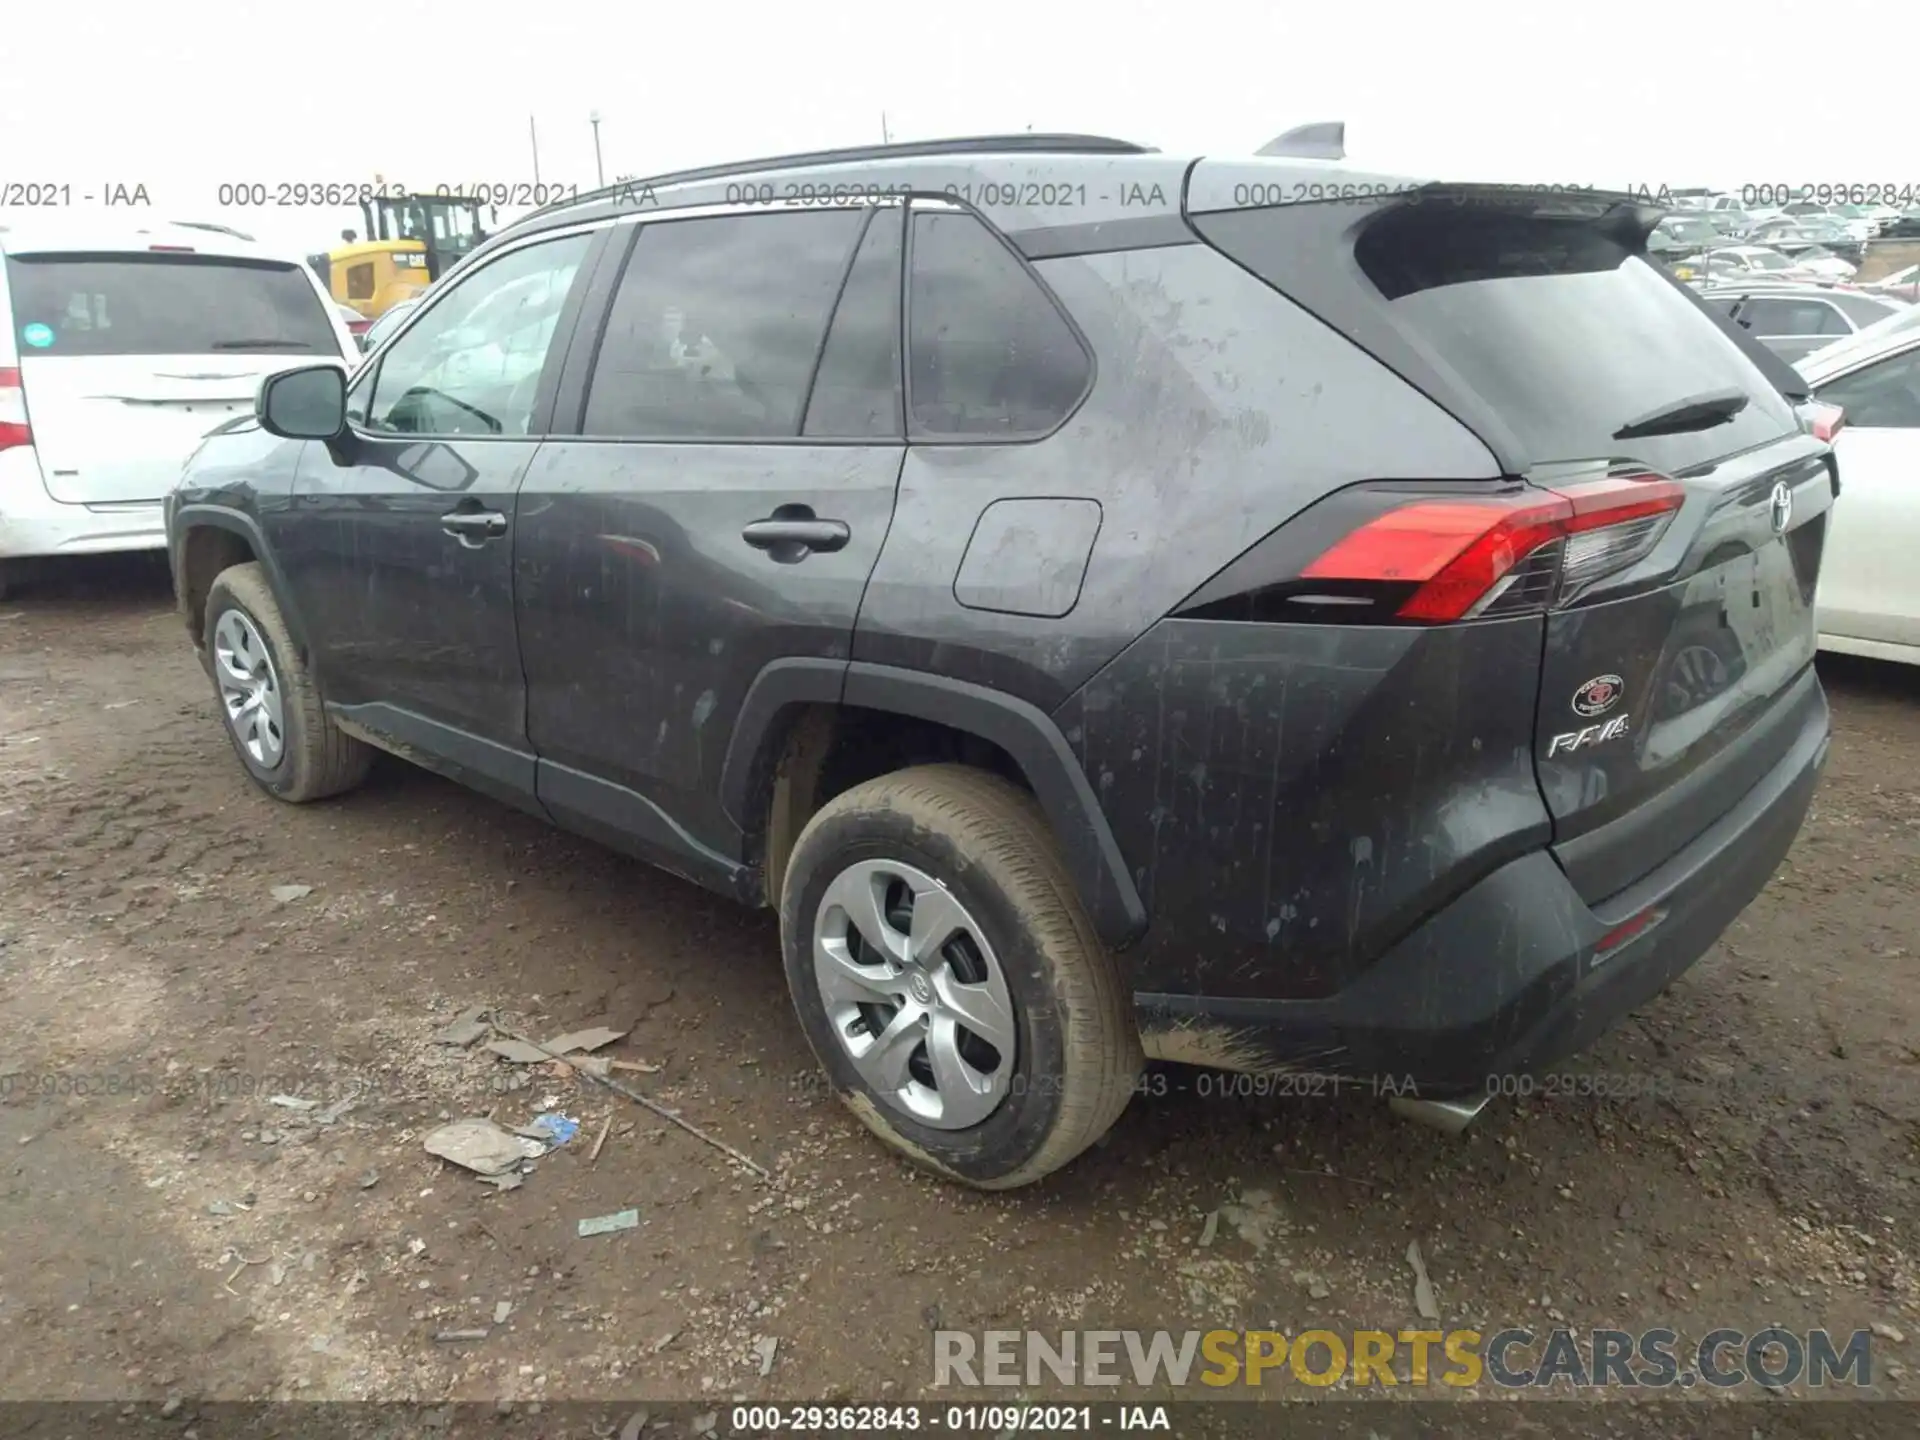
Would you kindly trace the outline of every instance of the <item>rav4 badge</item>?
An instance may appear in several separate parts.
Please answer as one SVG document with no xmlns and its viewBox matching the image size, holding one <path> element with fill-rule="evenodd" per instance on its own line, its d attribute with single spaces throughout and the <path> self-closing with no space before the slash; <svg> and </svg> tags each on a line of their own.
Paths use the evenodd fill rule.
<svg viewBox="0 0 1920 1440">
<path fill-rule="evenodd" d="M 1552 736 L 1547 759 L 1562 753 L 1571 753 L 1607 742 L 1627 733 L 1630 719 L 1629 715 L 1621 715 L 1602 724 L 1591 725 L 1576 731 L 1560 733 Z"/>
</svg>

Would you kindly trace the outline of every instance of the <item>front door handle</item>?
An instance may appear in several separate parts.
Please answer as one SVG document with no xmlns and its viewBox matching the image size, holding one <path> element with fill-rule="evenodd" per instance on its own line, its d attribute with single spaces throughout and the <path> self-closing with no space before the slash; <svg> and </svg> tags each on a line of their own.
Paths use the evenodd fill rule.
<svg viewBox="0 0 1920 1440">
<path fill-rule="evenodd" d="M 797 511 L 802 513 L 782 513 L 750 523 L 743 528 L 742 537 L 750 546 L 770 552 L 773 559 L 790 562 L 812 552 L 831 552 L 840 550 L 849 542 L 851 531 L 844 521 L 815 518 L 809 509 L 797 507 L 781 507 L 781 511 Z"/>
<path fill-rule="evenodd" d="M 457 537 L 463 546 L 476 547 L 488 540 L 505 534 L 508 528 L 507 516 L 499 512 L 478 510 L 458 510 L 442 516 L 442 527 L 444 531 Z"/>
</svg>

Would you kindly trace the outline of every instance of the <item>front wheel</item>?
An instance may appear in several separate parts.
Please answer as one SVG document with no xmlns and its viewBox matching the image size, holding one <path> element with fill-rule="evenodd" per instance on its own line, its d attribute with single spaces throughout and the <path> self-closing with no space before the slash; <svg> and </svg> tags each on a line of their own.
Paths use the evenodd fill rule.
<svg viewBox="0 0 1920 1440">
<path fill-rule="evenodd" d="M 790 991 L 814 1052 L 843 1100 L 885 1142 L 922 1166 L 979 1188 L 1008 1189 L 1032 1182 L 1065 1164 L 1103 1135 L 1125 1108 L 1143 1062 L 1127 991 L 1077 898 L 1043 814 L 1030 795 L 996 776 L 958 765 L 928 765 L 883 776 L 848 790 L 824 806 L 802 831 L 786 869 L 781 900 L 783 950 Z"/>
<path fill-rule="evenodd" d="M 261 565 L 250 562 L 225 569 L 212 583 L 207 600 L 204 651 L 227 733 L 250 778 L 269 794 L 296 804 L 353 789 L 366 776 L 373 755 L 368 746 L 339 731 L 325 713 L 318 690 L 291 637 Z"/>
</svg>

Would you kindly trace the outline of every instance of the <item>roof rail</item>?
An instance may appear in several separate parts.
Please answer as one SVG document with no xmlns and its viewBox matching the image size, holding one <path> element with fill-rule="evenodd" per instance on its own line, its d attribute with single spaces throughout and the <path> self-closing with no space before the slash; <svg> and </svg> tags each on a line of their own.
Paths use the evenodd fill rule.
<svg viewBox="0 0 1920 1440">
<path fill-rule="evenodd" d="M 859 162 L 1015 151 L 1048 154 L 1156 154 L 1156 148 L 1114 138 L 1088 135 L 1027 132 L 1007 135 L 969 137 L 842 148 L 739 161 L 644 177 L 634 176 L 540 207 L 529 214 L 540 215 L 635 191 L 747 174 Z"/>
</svg>

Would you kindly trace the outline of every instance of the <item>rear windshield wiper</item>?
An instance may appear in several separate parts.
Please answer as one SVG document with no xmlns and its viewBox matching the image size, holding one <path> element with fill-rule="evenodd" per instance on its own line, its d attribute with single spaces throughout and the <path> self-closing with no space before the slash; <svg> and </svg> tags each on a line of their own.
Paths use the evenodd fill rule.
<svg viewBox="0 0 1920 1440">
<path fill-rule="evenodd" d="M 1729 421 L 1747 407 L 1750 398 L 1742 389 L 1729 389 L 1691 397 L 1659 408 L 1626 424 L 1613 434 L 1613 440 L 1620 441 L 1703 430 Z"/>
<path fill-rule="evenodd" d="M 215 350 L 275 349 L 289 349 L 308 350 L 312 348 L 308 342 L 284 339 L 260 338 L 252 339 L 222 340 L 213 342 L 211 348 Z"/>
</svg>

